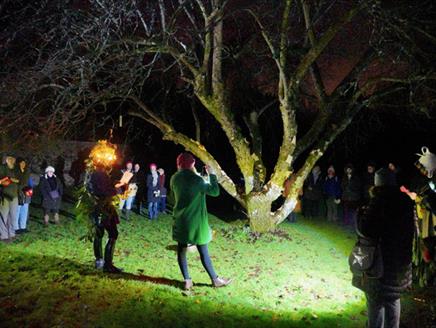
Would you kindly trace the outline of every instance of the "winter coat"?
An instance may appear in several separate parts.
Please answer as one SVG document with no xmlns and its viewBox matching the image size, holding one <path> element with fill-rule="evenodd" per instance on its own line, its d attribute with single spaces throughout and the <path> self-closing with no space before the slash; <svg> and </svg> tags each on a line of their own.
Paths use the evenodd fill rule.
<svg viewBox="0 0 436 328">
<path fill-rule="evenodd" d="M 341 197 L 341 185 L 338 177 L 336 176 L 331 177 L 327 176 L 324 181 L 324 185 L 323 186 L 324 192 L 327 198 L 331 198 L 340 199 Z"/>
<path fill-rule="evenodd" d="M 353 276 L 353 285 L 374 296 L 374 297 L 381 296 L 385 298 L 395 299 L 400 297 L 400 294 L 410 287 L 412 282 L 412 247 L 414 232 L 414 208 L 413 203 L 407 195 L 400 192 L 398 188 L 392 187 L 376 187 L 372 190 L 372 194 L 368 206 L 359 212 L 358 221 L 358 227 L 361 233 L 366 236 L 379 241 L 381 249 L 383 265 L 383 276 L 378 279 L 372 279 L 368 278 L 364 275 L 363 277 Z"/>
<path fill-rule="evenodd" d="M 89 192 L 93 195 L 100 198 L 112 197 L 116 195 L 116 190 L 112 181 L 108 174 L 105 172 L 100 170 L 96 170 L 96 171 L 92 173 L 89 182 L 87 186 Z"/>
<path fill-rule="evenodd" d="M 303 191 L 303 196 L 305 199 L 312 200 L 321 200 L 323 197 L 323 182 L 324 180 L 321 174 L 318 177 L 316 181 L 315 180 L 314 175 L 311 173 L 307 178 L 304 184 Z"/>
<path fill-rule="evenodd" d="M 370 173 L 366 172 L 363 178 L 362 189 L 362 193 L 363 199 L 367 202 L 369 201 L 370 197 L 369 192 L 370 194 L 370 190 L 374 185 L 375 173 Z"/>
<path fill-rule="evenodd" d="M 141 169 L 137 172 L 135 172 L 130 182 L 132 183 L 136 183 L 138 189 L 137 190 L 136 197 L 139 201 L 143 201 L 145 193 L 146 185 L 146 178 L 143 170 Z"/>
<path fill-rule="evenodd" d="M 19 203 L 20 205 L 25 204 L 27 204 L 31 202 L 31 197 L 26 195 L 24 190 L 27 188 L 33 188 L 33 183 L 31 178 L 30 177 L 30 171 L 26 168 L 23 173 L 20 169 L 18 169 L 19 179 L 18 196 L 19 194 Z"/>
<path fill-rule="evenodd" d="M 175 198 L 175 204 L 173 210 L 174 223 L 173 228 L 173 239 L 179 243 L 188 244 L 203 245 L 209 243 L 211 239 L 211 231 L 208 222 L 208 214 L 206 204 L 206 194 L 215 197 L 219 195 L 219 188 L 216 175 L 209 175 L 209 183 L 203 178 L 190 170 L 180 170 L 171 177 L 170 186 Z"/>
<path fill-rule="evenodd" d="M 147 189 L 147 202 L 158 202 L 159 198 L 160 191 L 159 190 L 159 173 L 158 176 L 157 182 L 155 186 L 153 184 L 153 177 L 151 173 L 150 173 L 148 174 L 147 175 L 146 185 Z"/>
<path fill-rule="evenodd" d="M 354 202 L 358 202 L 361 198 L 361 182 L 359 178 L 353 174 L 350 179 L 346 174 L 343 178 L 341 183 L 342 191 L 342 199 L 343 201 Z"/>
<path fill-rule="evenodd" d="M 40 188 L 43 200 L 42 205 L 43 209 L 49 210 L 58 211 L 60 207 L 63 191 L 63 187 L 61 181 L 55 176 L 50 178 L 45 175 L 41 177 L 40 184 Z M 59 197 L 53 198 L 54 191 L 57 191 Z"/>
<path fill-rule="evenodd" d="M 166 197 L 167 193 L 167 190 L 165 186 L 165 182 L 166 178 L 165 174 L 161 175 L 159 175 L 158 181 L 160 193 L 161 198 L 162 197 Z"/>
<path fill-rule="evenodd" d="M 13 200 L 13 199 L 18 197 L 19 184 L 14 182 L 13 182 L 6 186 L 2 186 L 1 189 L 1 193 L 0 197 L 3 197 L 9 200 Z M 0 179 L 4 178 L 5 177 L 13 178 L 19 180 L 19 173 L 17 168 L 10 169 L 5 163 L 4 165 L 0 165 Z"/>
</svg>

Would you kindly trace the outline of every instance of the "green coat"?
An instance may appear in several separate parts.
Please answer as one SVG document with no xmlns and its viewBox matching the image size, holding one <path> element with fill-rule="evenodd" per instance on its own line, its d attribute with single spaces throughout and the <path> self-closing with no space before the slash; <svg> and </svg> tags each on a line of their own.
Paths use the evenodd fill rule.
<svg viewBox="0 0 436 328">
<path fill-rule="evenodd" d="M 175 203 L 173 211 L 174 222 L 173 231 L 173 239 L 178 242 L 185 244 L 203 245 L 211 242 L 211 231 L 208 222 L 208 214 L 206 206 L 206 195 L 215 196 L 219 196 L 219 188 L 216 175 L 210 175 L 210 183 L 206 182 L 202 177 L 190 170 L 180 170 L 171 177 L 170 185 L 175 198 Z"/>
</svg>

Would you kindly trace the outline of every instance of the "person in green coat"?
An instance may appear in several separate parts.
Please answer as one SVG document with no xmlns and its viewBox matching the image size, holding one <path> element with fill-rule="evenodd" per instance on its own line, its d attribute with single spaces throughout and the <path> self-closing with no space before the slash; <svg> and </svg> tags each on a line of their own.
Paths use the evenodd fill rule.
<svg viewBox="0 0 436 328">
<path fill-rule="evenodd" d="M 182 153 L 177 158 L 177 164 L 178 172 L 171 177 L 170 186 L 175 198 L 175 204 L 173 210 L 174 223 L 173 230 L 173 239 L 178 242 L 177 258 L 179 266 L 185 281 L 185 289 L 188 290 L 193 286 L 192 280 L 189 274 L 186 254 L 188 245 L 196 245 L 200 255 L 201 261 L 212 281 L 213 287 L 222 287 L 229 284 L 231 280 L 218 277 L 214 270 L 208 251 L 208 244 L 212 238 L 211 231 L 208 221 L 208 214 L 206 204 L 206 194 L 215 197 L 219 195 L 219 188 L 216 176 L 209 167 L 205 167 L 207 175 L 205 178 L 198 174 L 195 169 L 195 160 L 192 154 L 188 153 Z"/>
</svg>

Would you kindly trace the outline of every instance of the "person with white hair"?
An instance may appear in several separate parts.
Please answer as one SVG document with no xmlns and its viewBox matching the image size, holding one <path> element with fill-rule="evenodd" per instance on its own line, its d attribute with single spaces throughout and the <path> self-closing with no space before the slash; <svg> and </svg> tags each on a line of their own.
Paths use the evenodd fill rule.
<svg viewBox="0 0 436 328">
<path fill-rule="evenodd" d="M 63 191 L 63 187 L 61 182 L 56 176 L 54 167 L 48 165 L 45 170 L 45 174 L 41 177 L 40 184 L 40 188 L 43 200 L 42 202 L 42 206 L 44 210 L 44 224 L 47 225 L 49 224 L 49 214 L 52 213 L 54 214 L 54 221 L 57 225 L 60 222 L 59 217 L 59 212 Z"/>
</svg>

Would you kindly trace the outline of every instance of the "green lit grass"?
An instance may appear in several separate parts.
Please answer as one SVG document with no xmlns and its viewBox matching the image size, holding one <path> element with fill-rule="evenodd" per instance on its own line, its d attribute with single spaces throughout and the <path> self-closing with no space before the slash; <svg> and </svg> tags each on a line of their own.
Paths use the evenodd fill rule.
<svg viewBox="0 0 436 328">
<path fill-rule="evenodd" d="M 44 228 L 36 218 L 30 222 L 31 232 L 12 244 L 0 246 L 0 308 L 1 326 L 14 327 L 255 327 L 363 327 L 365 320 L 362 293 L 352 287 L 346 257 L 354 241 L 354 237 L 340 228 L 326 223 L 303 221 L 293 224 L 284 223 L 280 227 L 281 233 L 274 235 L 266 235 L 254 241 L 240 223 L 227 224 L 211 216 L 211 225 L 216 232 L 209 249 L 218 275 L 234 278 L 234 283 L 227 288 L 213 289 L 196 253 L 189 253 L 190 272 L 196 285 L 191 293 L 187 294 L 180 289 L 182 280 L 176 261 L 175 244 L 171 239 L 171 216 L 161 216 L 158 222 L 150 222 L 139 216 L 134 216 L 130 222 L 123 221 L 119 227 L 121 233 L 114 262 L 128 273 L 120 275 L 109 275 L 93 270 L 92 244 L 78 240 L 86 230 L 71 218 L 64 218 L 61 225 Z M 32 210 L 35 216 L 41 214 L 36 210 Z"/>
</svg>

